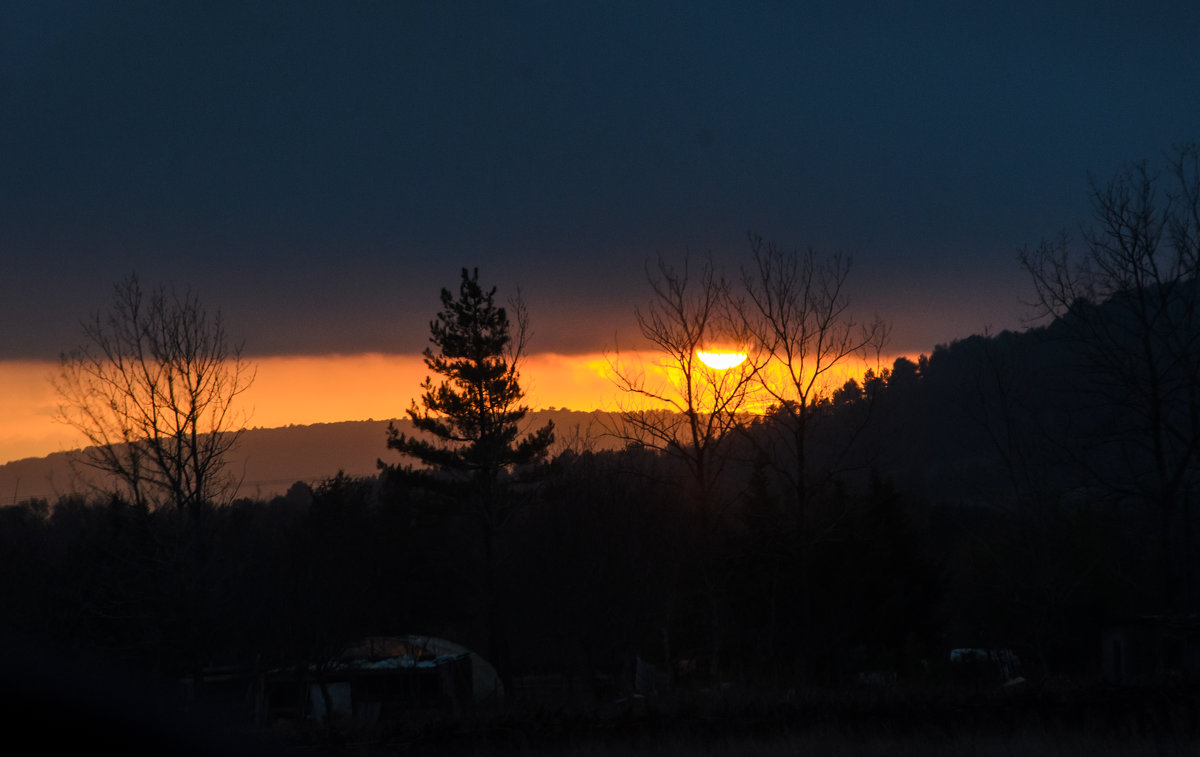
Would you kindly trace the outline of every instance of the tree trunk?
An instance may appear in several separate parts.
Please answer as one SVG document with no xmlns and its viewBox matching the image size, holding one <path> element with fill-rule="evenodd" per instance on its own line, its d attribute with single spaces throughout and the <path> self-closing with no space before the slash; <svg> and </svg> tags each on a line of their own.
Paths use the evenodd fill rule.
<svg viewBox="0 0 1200 757">
<path fill-rule="evenodd" d="M 484 510 L 485 591 L 486 616 L 490 661 L 495 667 L 507 694 L 512 691 L 512 677 L 509 663 L 507 643 L 500 604 L 497 593 L 495 547 L 496 517 L 496 510 L 492 493 L 488 492 Z"/>
</svg>

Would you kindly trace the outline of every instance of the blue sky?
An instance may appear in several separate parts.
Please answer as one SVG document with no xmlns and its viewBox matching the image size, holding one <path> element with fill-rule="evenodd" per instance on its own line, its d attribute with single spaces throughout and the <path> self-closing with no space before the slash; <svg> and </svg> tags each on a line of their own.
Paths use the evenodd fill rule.
<svg viewBox="0 0 1200 757">
<path fill-rule="evenodd" d="M 633 331 L 632 308 L 646 298 L 645 262 L 708 255 L 733 275 L 746 259 L 748 231 L 790 247 L 850 255 L 854 310 L 893 322 L 895 350 L 913 352 L 984 330 L 1019 327 L 1028 286 L 1016 262 L 1016 249 L 1086 222 L 1089 171 L 1103 179 L 1127 161 L 1155 158 L 1174 144 L 1200 138 L 1200 10 L 1188 3 L 1013 2 L 982 10 L 965 3 L 612 2 L 104 3 L 0 3 L 0 359 L 49 358 L 79 342 L 79 321 L 107 302 L 111 284 L 134 270 L 145 280 L 192 287 L 224 316 L 252 355 L 419 351 L 442 286 L 454 286 L 460 266 L 474 266 L 505 295 L 520 286 L 534 316 L 535 350 L 590 353 Z"/>
</svg>

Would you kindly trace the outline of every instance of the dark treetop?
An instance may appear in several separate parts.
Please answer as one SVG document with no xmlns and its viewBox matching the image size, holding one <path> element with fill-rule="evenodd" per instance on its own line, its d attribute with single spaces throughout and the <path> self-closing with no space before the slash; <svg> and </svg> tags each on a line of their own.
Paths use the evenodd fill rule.
<svg viewBox="0 0 1200 757">
<path fill-rule="evenodd" d="M 478 282 L 478 269 L 470 273 L 464 267 L 457 300 L 448 288 L 441 291 L 442 311 L 430 325 L 432 343 L 438 348 L 425 348 L 424 359 L 428 369 L 444 378 L 437 384 L 431 376 L 422 383 L 421 409 L 415 400 L 408 412 L 416 428 L 428 436 L 408 436 L 391 427 L 387 446 L 457 478 L 468 476 L 493 481 L 505 470 L 542 459 L 553 440 L 553 424 L 548 424 L 518 442 L 519 424 L 528 411 L 519 382 L 518 368 L 527 332 L 523 308 L 519 302 L 515 341 L 506 309 L 494 305 L 495 288 L 485 291 Z"/>
</svg>

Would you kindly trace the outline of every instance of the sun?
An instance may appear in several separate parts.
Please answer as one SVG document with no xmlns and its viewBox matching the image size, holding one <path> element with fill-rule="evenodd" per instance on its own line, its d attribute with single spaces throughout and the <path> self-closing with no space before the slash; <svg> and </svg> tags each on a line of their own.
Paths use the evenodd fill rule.
<svg viewBox="0 0 1200 757">
<path fill-rule="evenodd" d="M 697 351 L 697 357 L 707 366 L 716 370 L 724 370 L 732 368 L 742 363 L 747 358 L 747 354 L 742 352 L 710 351 Z"/>
</svg>

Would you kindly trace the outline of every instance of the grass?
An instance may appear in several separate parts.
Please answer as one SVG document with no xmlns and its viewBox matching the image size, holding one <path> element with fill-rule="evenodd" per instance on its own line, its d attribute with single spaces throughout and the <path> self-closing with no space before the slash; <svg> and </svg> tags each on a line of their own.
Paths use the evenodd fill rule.
<svg viewBox="0 0 1200 757">
<path fill-rule="evenodd" d="M 1081 757 L 1200 754 L 1200 687 L 1173 686 L 1141 689 L 1095 686 L 1027 689 L 1008 691 L 948 687 L 812 690 L 771 698 L 745 692 L 716 696 L 700 692 L 683 692 L 677 697 L 630 701 L 589 708 L 519 704 L 458 718 L 426 716 L 418 722 L 401 714 L 358 732 L 344 731 L 346 739 L 338 745 L 322 744 L 327 753 L 373 755 L 536 755 L 548 757 L 607 757 L 626 754 L 650 757 L 752 755 L 851 755 L 924 756 L 1077 755 Z"/>
<path fill-rule="evenodd" d="M 759 757 L 795 757 L 809 755 L 824 757 L 931 757 L 971 755 L 975 757 L 999 757 L 1055 755 L 1065 757 L 1124 757 L 1138 755 L 1194 754 L 1200 742 L 1176 743 L 1142 739 L 1116 741 L 1092 734 L 1025 731 L 1006 735 L 932 737 L 908 735 L 895 737 L 815 732 L 763 739 L 746 737 L 708 742 L 685 739 L 644 747 L 607 743 L 523 753 L 536 754 L 546 757 L 611 757 L 634 754 L 644 757 L 740 757 L 744 755 Z M 494 754 L 488 750 L 475 750 L 474 754 Z"/>
</svg>

